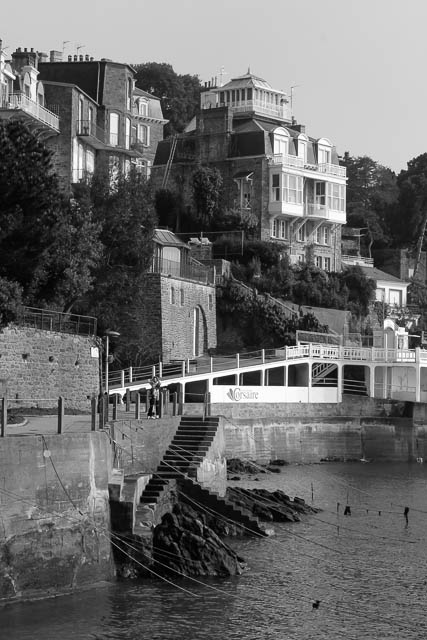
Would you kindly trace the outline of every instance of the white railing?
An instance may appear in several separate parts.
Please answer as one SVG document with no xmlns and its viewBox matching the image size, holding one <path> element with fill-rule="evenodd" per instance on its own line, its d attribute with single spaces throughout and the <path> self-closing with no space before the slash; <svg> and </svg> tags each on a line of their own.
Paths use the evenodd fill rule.
<svg viewBox="0 0 427 640">
<path fill-rule="evenodd" d="M 318 169 L 317 170 L 321 173 L 332 175 L 339 177 L 346 177 L 346 167 L 344 167 L 330 163 L 317 164 Z"/>
<path fill-rule="evenodd" d="M 272 164 L 282 164 L 286 166 L 294 167 L 299 168 L 304 168 L 304 163 L 303 159 L 297 156 L 288 155 L 284 154 L 274 154 L 269 162 Z"/>
<path fill-rule="evenodd" d="M 31 115 L 39 121 L 49 126 L 54 130 L 59 132 L 59 117 L 48 109 L 36 102 L 32 100 L 23 93 L 12 93 L 7 98 L 3 98 L 1 104 L 1 108 L 10 109 L 20 109 Z"/>
<path fill-rule="evenodd" d="M 218 106 L 228 106 L 235 112 L 246 112 L 253 111 L 285 119 L 289 119 L 290 111 L 289 107 L 281 106 L 269 105 L 262 101 L 258 100 L 247 100 L 249 101 L 230 102 L 221 104 Z"/>
<path fill-rule="evenodd" d="M 342 262 L 343 262 L 350 265 L 355 265 L 374 266 L 374 262 L 373 258 L 358 256 L 342 255 L 341 258 Z"/>
<path fill-rule="evenodd" d="M 160 375 L 165 383 L 184 378 L 189 379 L 197 375 L 199 379 L 208 376 L 221 377 L 221 375 L 233 375 L 237 372 L 250 368 L 278 366 L 281 361 L 291 361 L 309 358 L 327 361 L 367 362 L 374 363 L 406 363 L 411 364 L 427 362 L 427 350 L 413 349 L 393 349 L 366 347 L 335 346 L 328 344 L 309 343 L 275 349 L 261 350 L 255 352 L 214 357 L 209 358 L 206 362 L 201 361 L 191 366 L 189 361 L 178 362 L 173 365 L 160 363 L 144 367 L 111 372 L 109 376 L 109 388 L 124 388 L 125 384 L 141 382 L 144 386 L 149 387 L 148 379 L 154 371 Z"/>
<path fill-rule="evenodd" d="M 311 217 L 316 217 L 343 223 L 345 223 L 346 219 L 346 213 L 343 211 L 336 211 L 329 208 L 328 206 L 315 203 L 305 203 L 304 208 L 304 215 Z"/>
<path fill-rule="evenodd" d="M 270 164 L 277 165 L 282 165 L 306 170 L 338 177 L 346 178 L 346 167 L 344 167 L 330 163 L 314 164 L 305 164 L 303 159 L 297 156 L 282 154 L 274 154 L 270 159 Z"/>
</svg>

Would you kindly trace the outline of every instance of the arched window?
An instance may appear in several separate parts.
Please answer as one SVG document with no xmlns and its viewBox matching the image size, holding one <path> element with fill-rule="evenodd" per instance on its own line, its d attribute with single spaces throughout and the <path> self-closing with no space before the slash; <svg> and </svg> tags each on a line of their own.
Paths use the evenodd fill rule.
<svg viewBox="0 0 427 640">
<path fill-rule="evenodd" d="M 289 133 L 282 127 L 278 127 L 280 128 L 275 129 L 273 133 L 274 137 L 274 142 L 273 151 L 274 155 L 280 155 L 284 156 L 289 154 Z"/>
<path fill-rule="evenodd" d="M 109 118 L 109 142 L 111 146 L 118 146 L 119 138 L 119 115 L 116 113 L 110 113 Z"/>
<path fill-rule="evenodd" d="M 302 159 L 304 164 L 307 162 L 307 147 L 308 139 L 306 135 L 301 133 L 298 137 L 297 146 L 298 144 L 298 157 Z"/>
<path fill-rule="evenodd" d="M 332 144 L 328 139 L 322 138 L 317 141 L 318 164 L 322 165 L 331 163 L 331 152 Z"/>
</svg>

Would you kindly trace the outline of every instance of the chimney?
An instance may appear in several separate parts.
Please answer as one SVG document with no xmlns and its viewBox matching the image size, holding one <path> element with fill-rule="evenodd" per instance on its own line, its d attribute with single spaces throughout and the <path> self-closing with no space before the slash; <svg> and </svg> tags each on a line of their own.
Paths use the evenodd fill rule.
<svg viewBox="0 0 427 640">
<path fill-rule="evenodd" d="M 52 50 L 50 52 L 50 62 L 62 62 L 62 51 Z"/>
<path fill-rule="evenodd" d="M 78 56 L 75 54 L 73 58 L 73 61 L 76 62 L 78 61 Z"/>
<path fill-rule="evenodd" d="M 90 60 L 91 62 L 94 61 L 94 57 L 90 57 Z"/>
<path fill-rule="evenodd" d="M 84 61 L 84 57 L 81 53 L 79 56 L 79 61 L 82 62 Z"/>
<path fill-rule="evenodd" d="M 42 63 L 48 62 L 48 54 L 44 52 L 38 52 L 38 54 L 39 62 Z"/>
<path fill-rule="evenodd" d="M 21 72 L 24 66 L 30 65 L 37 69 L 38 59 L 38 54 L 32 49 L 29 53 L 26 47 L 23 52 L 20 47 L 12 54 L 12 66 L 15 72 Z"/>
<path fill-rule="evenodd" d="M 88 54 L 86 54 L 85 56 L 85 60 L 87 63 L 90 59 Z"/>
<path fill-rule="evenodd" d="M 72 55 L 68 55 L 68 62 L 72 62 Z"/>
</svg>

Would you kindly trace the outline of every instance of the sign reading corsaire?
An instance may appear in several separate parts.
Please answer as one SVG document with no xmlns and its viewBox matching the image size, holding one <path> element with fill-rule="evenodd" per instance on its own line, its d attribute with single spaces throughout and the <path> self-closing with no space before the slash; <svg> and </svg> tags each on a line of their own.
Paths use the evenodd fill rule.
<svg viewBox="0 0 427 640">
<path fill-rule="evenodd" d="M 230 388 L 226 395 L 230 400 L 238 402 L 242 400 L 245 401 L 251 400 L 256 402 L 259 398 L 259 392 L 254 390 L 246 389 L 244 390 L 239 387 L 234 388 Z"/>
</svg>

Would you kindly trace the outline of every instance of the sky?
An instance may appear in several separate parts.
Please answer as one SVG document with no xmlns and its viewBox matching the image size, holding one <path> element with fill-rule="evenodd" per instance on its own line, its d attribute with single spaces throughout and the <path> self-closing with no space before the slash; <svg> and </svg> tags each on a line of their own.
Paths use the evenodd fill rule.
<svg viewBox="0 0 427 640">
<path fill-rule="evenodd" d="M 8 11 L 1 21 L 0 36 L 9 55 L 18 47 L 34 47 L 37 51 L 63 50 L 65 55 L 79 53 L 133 64 L 151 61 L 170 63 L 177 73 L 198 75 L 202 82 L 218 77 L 222 67 L 224 82 L 245 73 L 249 69 L 276 88 L 293 94 L 293 113 L 298 123 L 306 124 L 306 133 L 314 138 L 328 137 L 340 155 L 347 151 L 354 156 L 367 155 L 398 173 L 415 157 L 427 151 L 427 84 L 425 71 L 427 60 L 427 2 L 422 0 L 211 0 L 74 0 L 70 3 L 60 0 L 20 0 L 19 15 Z"/>
</svg>

